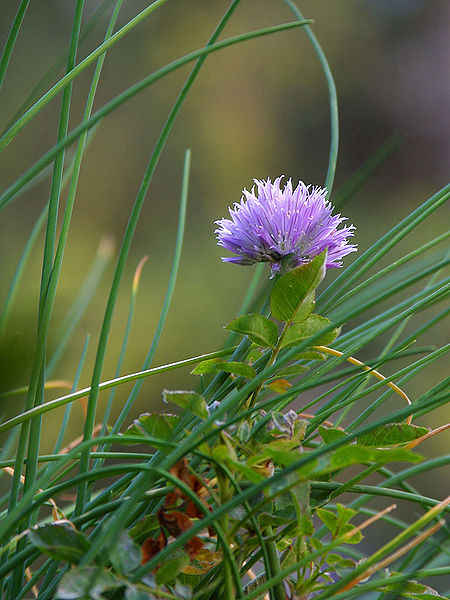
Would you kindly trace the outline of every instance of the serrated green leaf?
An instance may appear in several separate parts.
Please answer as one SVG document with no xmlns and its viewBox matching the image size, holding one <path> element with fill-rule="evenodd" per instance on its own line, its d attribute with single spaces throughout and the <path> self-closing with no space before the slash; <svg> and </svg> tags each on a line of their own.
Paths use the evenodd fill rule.
<svg viewBox="0 0 450 600">
<path fill-rule="evenodd" d="M 174 404 L 186 410 L 203 419 L 208 418 L 209 414 L 207 404 L 205 398 L 196 392 L 192 391 L 177 391 L 163 390 L 163 400 Z"/>
<path fill-rule="evenodd" d="M 388 449 L 381 449 L 356 445 L 347 445 L 339 448 L 333 452 L 319 459 L 319 464 L 313 475 L 320 475 L 341 470 L 349 466 L 357 464 L 377 464 L 381 465 L 393 462 L 420 462 L 423 458 L 412 451 L 400 448 Z"/>
<path fill-rule="evenodd" d="M 263 474 L 241 462 L 236 460 L 229 459 L 227 462 L 229 466 L 244 476 L 244 478 L 251 482 L 256 484 L 261 482 L 266 478 Z"/>
<path fill-rule="evenodd" d="M 397 593 L 399 597 L 406 598 L 413 600 L 447 600 L 447 598 L 442 596 L 433 588 L 414 580 L 410 580 L 405 582 L 389 584 L 380 587 L 380 590 L 387 592 L 392 591 Z M 392 572 L 391 576 L 400 575 L 403 573 Z"/>
<path fill-rule="evenodd" d="M 191 375 L 205 375 L 217 372 L 216 366 L 218 363 L 225 362 L 219 358 L 215 358 L 213 359 L 209 359 L 201 362 L 196 365 L 191 371 Z"/>
<path fill-rule="evenodd" d="M 300 353 L 294 355 L 295 360 L 321 360 L 323 361 L 328 359 L 327 355 L 321 352 L 314 350 L 305 350 L 305 351 L 298 352 Z"/>
<path fill-rule="evenodd" d="M 281 378 L 274 378 L 276 379 L 271 379 L 266 382 L 265 386 L 278 394 L 282 394 L 292 387 L 292 385 L 287 379 Z"/>
<path fill-rule="evenodd" d="M 235 319 L 225 327 L 227 329 L 248 336 L 251 341 L 260 346 L 267 347 L 272 347 L 276 344 L 278 337 L 278 331 L 275 323 L 262 315 L 258 314 L 250 314 L 246 315 L 243 315 Z"/>
<path fill-rule="evenodd" d="M 329 565 L 334 567 L 338 569 L 341 568 L 355 568 L 355 561 L 351 559 L 345 558 L 337 554 L 333 553 L 329 553 L 326 557 L 326 561 Z"/>
<path fill-rule="evenodd" d="M 337 526 L 338 522 L 337 516 L 331 511 L 327 509 L 322 508 L 318 508 L 315 512 L 317 516 L 332 534 L 334 536 L 337 530 Z"/>
<path fill-rule="evenodd" d="M 295 364 L 284 368 L 277 372 L 277 377 L 281 377 L 288 378 L 297 376 L 309 370 L 309 367 L 303 365 Z"/>
<path fill-rule="evenodd" d="M 275 464 L 283 466 L 288 466 L 297 461 L 302 457 L 306 456 L 308 452 L 304 452 L 300 457 L 298 450 L 284 450 L 274 447 L 269 444 L 267 444 L 257 458 L 259 462 L 266 458 L 269 458 L 273 460 Z M 299 479 L 308 477 L 310 473 L 316 470 L 318 465 L 318 460 L 314 459 L 298 469 L 295 473 Z M 253 456 L 250 462 L 249 460 L 249 464 L 257 459 Z"/>
<path fill-rule="evenodd" d="M 315 289 L 310 293 L 309 293 L 301 303 L 294 317 L 294 322 L 299 323 L 305 320 L 312 312 L 315 306 Z"/>
<path fill-rule="evenodd" d="M 336 428 L 319 426 L 319 433 L 326 444 L 329 444 L 341 438 L 346 436 L 345 431 Z"/>
<path fill-rule="evenodd" d="M 309 536 L 313 535 L 314 531 L 314 526 L 309 511 L 302 511 L 298 518 L 297 525 L 297 534 L 300 536 Z"/>
<path fill-rule="evenodd" d="M 311 537 L 309 541 L 309 543 L 313 549 L 314 550 L 316 551 L 321 550 L 323 549 L 324 545 L 318 538 L 312 537 Z"/>
<path fill-rule="evenodd" d="M 194 375 L 202 375 L 222 371 L 241 376 L 251 379 L 256 376 L 256 372 L 254 368 L 246 363 L 234 361 L 226 361 L 219 359 L 212 359 L 198 364 L 190 373 Z"/>
<path fill-rule="evenodd" d="M 68 562 L 72 564 L 77 564 L 84 556 L 90 548 L 90 542 L 82 533 L 74 529 L 70 524 L 62 523 L 53 523 L 36 527 L 30 530 L 28 536 L 31 542 L 44 553 L 55 559 Z"/>
<path fill-rule="evenodd" d="M 274 317 L 282 321 L 288 321 L 294 319 L 297 313 L 301 314 L 302 306 L 303 301 L 308 305 L 311 300 L 311 295 L 324 277 L 325 273 L 325 264 L 327 255 L 327 251 L 325 250 L 310 262 L 293 269 L 278 279 L 273 288 L 270 299 L 271 311 Z"/>
<path fill-rule="evenodd" d="M 355 531 L 353 535 L 352 536 L 345 539 L 345 543 L 348 544 L 359 544 L 362 540 L 364 536 L 363 535 L 361 531 Z M 354 530 L 354 526 L 351 524 L 347 524 L 345 525 L 339 529 L 339 534 L 342 535 Z"/>
<path fill-rule="evenodd" d="M 339 503 L 337 503 L 336 508 L 337 508 L 337 512 L 338 520 L 340 526 L 348 523 L 357 513 L 357 511 L 349 507 L 347 507 Z"/>
<path fill-rule="evenodd" d="M 167 441 L 172 439 L 172 432 L 179 419 L 179 416 L 171 414 L 142 413 L 138 418 L 134 420 L 133 424 L 128 428 L 127 432 L 134 435 L 144 435 L 144 432 L 150 436 Z"/>
<path fill-rule="evenodd" d="M 260 451 L 248 458 L 247 462 L 250 466 L 259 464 L 269 459 L 273 460 L 277 464 L 285 466 L 294 462 L 300 458 L 300 453 L 294 448 L 297 448 L 299 444 L 297 440 L 284 438 L 265 444 Z"/>
<path fill-rule="evenodd" d="M 311 314 L 302 323 L 295 323 L 288 328 L 284 336 L 281 346 L 283 348 L 296 344 L 318 333 L 322 330 L 331 325 L 331 321 L 325 317 L 320 316 L 322 315 Z M 335 328 L 318 337 L 314 342 L 315 345 L 326 345 L 332 343 L 338 336 L 340 332 L 340 328 Z"/>
<path fill-rule="evenodd" d="M 188 554 L 181 550 L 176 550 L 172 556 L 165 560 L 156 573 L 155 578 L 157 584 L 162 585 L 173 581 L 176 577 L 190 562 Z"/>
<path fill-rule="evenodd" d="M 225 444 L 220 444 L 215 446 L 211 452 L 212 457 L 219 463 L 223 462 L 227 460 L 236 460 L 236 455 L 233 449 L 229 446 Z"/>
<path fill-rule="evenodd" d="M 242 362 L 232 361 L 226 362 L 221 362 L 219 369 L 223 371 L 228 372 L 232 374 L 242 376 L 251 379 L 256 376 L 256 370 L 251 366 L 247 364 Z"/>
<path fill-rule="evenodd" d="M 79 600 L 81 599 L 104 600 L 104 592 L 124 587 L 124 583 L 112 575 L 109 571 L 95 567 L 90 567 L 86 566 L 73 568 L 64 575 L 58 587 L 56 597 L 60 600 Z"/>
<path fill-rule="evenodd" d="M 421 437 L 429 432 L 429 428 L 403 423 L 392 423 L 383 425 L 368 433 L 359 436 L 357 440 L 358 444 L 365 446 L 369 446 L 384 447 L 404 443 Z"/>
</svg>

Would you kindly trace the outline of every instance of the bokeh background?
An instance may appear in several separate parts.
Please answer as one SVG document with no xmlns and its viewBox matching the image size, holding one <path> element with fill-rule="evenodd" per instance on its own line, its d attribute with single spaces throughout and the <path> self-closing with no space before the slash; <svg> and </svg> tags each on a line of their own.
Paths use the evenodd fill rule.
<svg viewBox="0 0 450 600">
<path fill-rule="evenodd" d="M 124 330 L 134 270 L 144 254 L 150 257 L 143 271 L 131 338 L 122 373 L 139 370 L 152 339 L 166 290 L 175 239 L 184 150 L 192 148 L 192 171 L 184 248 L 175 296 L 154 366 L 217 349 L 225 339 L 222 326 L 235 316 L 253 270 L 220 263 L 221 252 L 213 240 L 214 220 L 226 215 L 227 206 L 240 198 L 241 189 L 254 179 L 284 175 L 322 185 L 327 167 L 329 143 L 329 112 L 326 86 L 321 68 L 303 30 L 299 29 L 231 47 L 208 58 L 178 118 L 151 185 L 134 240 L 113 323 L 103 380 L 113 375 Z M 350 0 L 343 2 L 303 0 L 299 5 L 305 16 L 314 19 L 314 28 L 333 69 L 339 96 L 341 140 L 336 182 L 337 190 L 392 135 L 400 135 L 402 143 L 342 210 L 357 227 L 357 241 L 361 250 L 446 183 L 450 159 L 449 4 L 446 0 Z M 83 163 L 75 210 L 49 339 L 49 355 L 55 349 L 61 325 L 91 266 L 102 240 L 119 247 L 127 219 L 155 140 L 190 67 L 184 68 L 156 83 L 101 122 Z M 97 108 L 160 66 L 204 44 L 229 3 L 221 0 L 170 0 L 109 51 L 96 100 Z M 69 41 L 74 1 L 31 2 L 0 97 L 0 129 L 4 129 L 33 86 L 64 56 Z M 42 255 L 42 238 L 30 259 L 7 330 L 0 343 L 0 392 L 27 384 L 33 350 Z M 34 221 L 49 198 L 48 176 L 7 207 L 0 215 L 1 304 Z M 10 144 L 0 165 L 2 188 L 8 185 L 55 143 L 60 99 L 52 101 Z M 115 254 L 53 377 L 72 379 L 88 332 L 92 336 L 80 385 L 89 385 L 100 325 L 111 280 Z M 251 0 L 241 2 L 222 37 L 294 19 L 283 1 Z M 146 381 L 133 414 L 161 407 L 162 388 L 192 388 L 196 383 L 185 369 Z M 442 209 L 389 255 L 389 261 L 442 232 L 446 226 Z M 79 123 L 93 69 L 88 69 L 75 82 L 70 126 Z M 406 386 L 414 398 L 444 376 L 445 365 L 441 360 Z M 63 412 L 46 415 L 42 451 L 51 450 Z M 82 43 L 79 56 L 85 57 L 102 40 L 109 11 Z M 5 40 L 17 7 L 16 0 L 3 0 L 0 15 L 0 37 Z M 148 4 L 145 0 L 125 1 L 118 25 L 125 23 Z M 442 453 L 450 440 L 445 434 L 422 447 L 427 457 Z M 21 411 L 22 397 L 2 401 L 0 412 L 6 418 Z M 420 342 L 439 346 L 447 340 L 445 327 L 441 325 Z M 73 411 L 68 441 L 80 434 L 83 415 L 79 405 Z M 431 414 L 426 424 L 437 426 L 448 420 L 448 408 Z M 113 415 L 117 415 L 130 388 L 125 386 L 117 392 Z M 445 478 L 433 475 L 434 496 L 444 494 Z M 373 357 L 382 347 L 381 341 L 362 352 L 362 358 Z M 99 7 L 98 0 L 88 0 L 85 21 Z M 388 409 L 400 406 L 394 397 Z"/>
</svg>

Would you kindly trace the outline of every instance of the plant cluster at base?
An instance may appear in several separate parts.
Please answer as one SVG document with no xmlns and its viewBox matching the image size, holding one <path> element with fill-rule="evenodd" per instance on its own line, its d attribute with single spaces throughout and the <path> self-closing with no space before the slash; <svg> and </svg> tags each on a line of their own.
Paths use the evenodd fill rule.
<svg viewBox="0 0 450 600">
<path fill-rule="evenodd" d="M 84 524 L 80 531 L 70 519 L 38 526 L 27 535 L 34 547 L 52 558 L 71 566 L 60 582 L 56 596 L 62 600 L 111 598 L 127 600 L 263 597 L 268 589 L 276 600 L 329 597 L 331 592 L 364 592 L 368 577 L 383 563 L 384 575 L 376 589 L 381 592 L 395 589 L 396 572 L 386 570 L 406 544 L 414 548 L 414 534 L 447 507 L 432 507 L 408 535 L 401 535 L 378 550 L 376 563 L 357 549 L 367 529 L 380 519 L 387 519 L 395 504 L 380 511 L 367 511 L 360 500 L 346 505 L 334 500 L 343 493 L 361 489 L 361 482 L 373 472 L 383 473 L 389 463 L 419 463 L 422 458 L 408 446 L 428 433 L 428 429 L 403 422 L 386 423 L 358 436 L 350 436 L 345 429 L 322 417 L 320 410 L 312 414 L 286 407 L 297 397 L 295 389 L 304 374 L 326 359 L 324 344 L 332 343 L 341 332 L 329 319 L 313 313 L 316 289 L 325 274 L 326 250 L 311 261 L 288 272 L 275 280 L 270 297 L 271 318 L 256 313 L 239 316 L 226 327 L 244 337 L 231 359 L 215 358 L 198 363 L 191 373 L 202 378 L 204 392 L 164 390 L 164 401 L 180 408 L 182 413 L 142 414 L 123 436 L 125 443 L 136 442 L 148 447 L 151 484 L 143 490 L 111 550 L 85 565 L 85 556 L 94 548 Z M 400 597 L 418 600 L 441 598 L 431 588 L 411 579 L 404 582 Z M 197 431 L 201 433 L 196 444 L 173 463 L 177 445 L 195 437 Z M 126 501 L 125 483 L 107 496 L 108 503 Z M 443 525 L 439 522 L 421 535 L 425 538 Z M 348 468 L 357 469 L 357 475 L 348 476 Z"/>
</svg>

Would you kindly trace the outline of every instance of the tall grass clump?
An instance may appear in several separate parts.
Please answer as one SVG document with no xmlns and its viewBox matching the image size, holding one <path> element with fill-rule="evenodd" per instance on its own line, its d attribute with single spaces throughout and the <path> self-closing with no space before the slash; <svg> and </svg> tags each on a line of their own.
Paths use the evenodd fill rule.
<svg viewBox="0 0 450 600">
<path fill-rule="evenodd" d="M 310 24 L 291 0 L 285 0 L 294 20 L 228 37 L 221 37 L 240 0 L 232 0 L 205 47 L 172 60 L 97 108 L 96 94 L 108 52 L 171 2 L 155 0 L 119 29 L 116 25 L 124 0 L 106 0 L 88 17 L 86 0 L 74 0 L 73 24 L 65 56 L 19 106 L 0 137 L 0 149 L 6 154 L 17 136 L 57 96 L 60 102 L 56 143 L 0 194 L 2 210 L 45 177 L 51 178 L 48 199 L 29 236 L 11 282 L 3 281 L 3 304 L 0 308 L 0 336 L 4 336 L 21 288 L 22 276 L 40 238 L 44 241 L 35 327 L 28 342 L 34 345 L 28 385 L 2 393 L 2 400 L 25 397 L 15 415 L 2 419 L 2 480 L 8 489 L 1 499 L 0 544 L 0 595 L 2 599 L 215 599 L 404 598 L 418 600 L 445 598 L 445 575 L 450 574 L 447 516 L 450 500 L 437 497 L 433 489 L 419 490 L 409 480 L 450 464 L 449 455 L 428 458 L 420 454 L 421 444 L 449 427 L 435 418 L 433 428 L 424 426 L 422 417 L 432 418 L 449 401 L 449 379 L 444 371 L 418 398 L 407 396 L 408 382 L 430 370 L 436 376 L 450 347 L 424 346 L 422 335 L 441 325 L 448 314 L 448 254 L 441 248 L 449 234 L 443 233 L 398 257 L 397 245 L 444 206 L 450 195 L 449 185 L 433 193 L 370 246 L 352 244 L 353 227 L 335 212 L 391 152 L 391 140 L 336 193 L 333 186 L 338 152 L 338 105 L 333 75 Z M 286 179 L 258 181 L 216 226 L 218 243 L 234 254 L 224 260 L 245 265 L 268 262 L 272 268 L 224 265 L 222 269 L 254 269 L 238 315 L 229 323 L 222 347 L 182 358 L 174 348 L 172 362 L 152 366 L 174 294 L 188 209 L 191 151 L 186 149 L 180 184 L 178 226 L 169 283 L 157 325 L 141 370 L 124 375 L 122 365 L 132 340 L 131 329 L 144 259 L 135 272 L 126 325 L 113 380 L 103 376 L 121 282 L 130 270 L 129 253 L 149 188 L 177 116 L 208 56 L 264 36 L 280 36 L 295 28 L 307 35 L 327 83 L 331 126 L 328 168 L 322 189 Z M 53 328 L 55 303 L 76 204 L 81 167 L 97 126 L 108 127 L 120 106 L 187 64 L 191 69 L 159 132 L 141 179 L 116 258 L 88 387 L 78 386 L 90 341 L 86 340 L 76 373 L 55 381 L 53 373 L 75 336 L 114 251 L 108 239 L 101 242 L 99 252 L 61 327 Z M 190 390 L 162 390 L 168 411 L 133 415 L 133 407 L 145 379 L 187 367 L 192 371 Z M 7 93 L 8 74 L 30 2 L 21 0 L 4 46 L 0 64 L 0 84 Z M 48 416 L 62 406 L 65 410 L 53 453 L 43 454 L 41 449 Z M 91 77 L 80 122 L 71 124 L 72 86 L 89 72 Z M 104 41 L 82 59 L 78 48 L 91 28 L 104 25 Z M 85 408 L 82 435 L 70 433 L 71 406 L 80 401 Z M 113 408 L 116 392 L 125 384 L 133 384 L 116 417 Z M 48 400 L 45 391 L 69 386 L 68 392 Z M 373 532 L 384 524 L 389 536 L 382 542 Z M 100 411 L 99 400 L 106 390 L 107 409 Z"/>
</svg>

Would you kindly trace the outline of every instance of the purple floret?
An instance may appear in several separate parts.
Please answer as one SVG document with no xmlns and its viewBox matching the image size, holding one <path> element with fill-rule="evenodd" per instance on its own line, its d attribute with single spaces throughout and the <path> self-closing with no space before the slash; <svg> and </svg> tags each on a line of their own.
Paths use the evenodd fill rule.
<svg viewBox="0 0 450 600">
<path fill-rule="evenodd" d="M 279 177 L 272 183 L 270 179 L 265 180 L 255 180 L 257 191 L 254 186 L 251 191 L 244 189 L 241 201 L 229 209 L 231 219 L 222 219 L 215 222 L 219 226 L 215 231 L 219 245 L 233 252 L 236 256 L 221 260 L 243 265 L 249 265 L 259 262 L 272 262 L 272 275 L 280 271 L 293 268 L 308 262 L 328 247 L 328 251 L 326 267 L 342 267 L 342 258 L 357 249 L 356 245 L 348 243 L 348 239 L 353 235 L 354 225 L 346 225 L 338 228 L 346 219 L 339 214 L 332 215 L 333 206 L 326 199 L 327 192 L 326 188 L 307 186 L 300 181 L 294 191 L 290 178 L 283 189 L 279 186 L 283 177 Z"/>
</svg>

